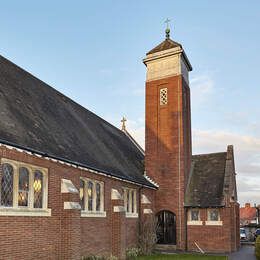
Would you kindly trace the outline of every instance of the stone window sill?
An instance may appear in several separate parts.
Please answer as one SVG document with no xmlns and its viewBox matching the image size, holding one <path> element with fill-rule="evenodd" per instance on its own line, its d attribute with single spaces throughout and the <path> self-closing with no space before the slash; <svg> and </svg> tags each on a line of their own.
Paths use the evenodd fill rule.
<svg viewBox="0 0 260 260">
<path fill-rule="evenodd" d="M 201 221 L 189 221 L 188 220 L 187 225 L 203 225 L 203 222 Z"/>
<path fill-rule="evenodd" d="M 21 208 L 9 208 L 3 207 L 5 208 L 0 208 L 0 216 L 21 216 L 38 217 L 50 217 L 51 215 L 51 209 L 39 209 Z"/>
<path fill-rule="evenodd" d="M 105 211 L 101 212 L 87 211 L 81 211 L 81 217 L 106 217 L 106 213 Z"/>
<path fill-rule="evenodd" d="M 138 218 L 138 213 L 126 213 L 126 218 Z"/>
<path fill-rule="evenodd" d="M 218 226 L 222 226 L 223 224 L 223 222 L 221 221 L 206 221 L 206 225 Z"/>
</svg>

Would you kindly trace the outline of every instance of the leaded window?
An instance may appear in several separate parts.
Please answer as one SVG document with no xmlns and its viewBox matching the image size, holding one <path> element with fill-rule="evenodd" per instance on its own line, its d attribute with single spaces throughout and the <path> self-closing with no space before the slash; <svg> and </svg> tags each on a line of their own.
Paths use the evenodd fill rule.
<svg viewBox="0 0 260 260">
<path fill-rule="evenodd" d="M 160 90 L 160 105 L 166 105 L 168 102 L 168 92 L 167 88 L 163 88 L 161 89 Z"/>
<path fill-rule="evenodd" d="M 124 204 L 125 210 L 128 215 L 135 214 L 137 213 L 137 204 L 136 195 L 136 191 L 135 189 L 125 188 L 124 189 Z"/>
<path fill-rule="evenodd" d="M 80 178 L 80 195 L 81 205 L 82 211 L 87 212 L 97 213 L 104 212 L 104 186 L 103 182 L 88 179 L 84 178 Z"/>
<path fill-rule="evenodd" d="M 34 180 L 33 184 L 34 196 L 34 208 L 42 208 L 43 204 L 43 175 L 41 171 L 37 170 L 34 173 Z"/>
<path fill-rule="evenodd" d="M 29 173 L 28 169 L 24 167 L 20 167 L 19 170 L 19 176 L 18 193 L 18 206 L 23 206 L 27 207 L 28 206 L 29 194 Z"/>
<path fill-rule="evenodd" d="M 217 209 L 212 209 L 208 210 L 208 220 L 211 221 L 219 221 L 220 219 L 219 210 Z"/>
<path fill-rule="evenodd" d="M 190 220 L 193 221 L 200 221 L 200 218 L 199 209 L 191 209 L 190 212 Z"/>
<path fill-rule="evenodd" d="M 2 162 L 0 176 L 0 207 L 24 208 L 31 209 L 47 209 L 47 170 L 43 168 L 24 163 L 2 158 Z"/>
<path fill-rule="evenodd" d="M 131 206 L 131 212 L 134 213 L 135 213 L 135 190 L 132 190 L 131 192 L 131 196 L 132 196 L 131 200 L 132 206 L 131 204 L 132 208 Z"/>
<path fill-rule="evenodd" d="M 90 181 L 88 181 L 88 211 L 93 211 L 93 183 Z"/>
<path fill-rule="evenodd" d="M 101 185 L 98 183 L 96 183 L 96 211 L 100 211 L 101 199 Z"/>
<path fill-rule="evenodd" d="M 0 201 L 0 205 L 6 207 L 12 207 L 13 203 L 13 175 L 14 171 L 12 165 L 8 164 L 9 163 L 4 163 L 2 166 L 1 181 L 0 194 L 1 198 Z"/>
<path fill-rule="evenodd" d="M 81 178 L 80 181 L 80 204 L 83 211 L 85 208 L 85 202 L 84 189 L 85 183 Z"/>
</svg>

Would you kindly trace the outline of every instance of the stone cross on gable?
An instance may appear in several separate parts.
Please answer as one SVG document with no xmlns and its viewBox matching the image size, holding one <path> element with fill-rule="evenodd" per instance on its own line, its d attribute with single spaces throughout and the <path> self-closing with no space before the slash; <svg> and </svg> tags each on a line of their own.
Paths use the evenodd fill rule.
<svg viewBox="0 0 260 260">
<path fill-rule="evenodd" d="M 121 121 L 122 125 L 121 130 L 124 131 L 126 130 L 126 122 L 127 120 L 124 116 Z"/>
</svg>

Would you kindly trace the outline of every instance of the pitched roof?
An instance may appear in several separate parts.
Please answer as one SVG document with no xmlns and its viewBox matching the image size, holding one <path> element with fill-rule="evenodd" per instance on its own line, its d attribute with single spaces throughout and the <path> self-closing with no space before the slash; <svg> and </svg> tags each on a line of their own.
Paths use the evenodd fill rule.
<svg viewBox="0 0 260 260">
<path fill-rule="evenodd" d="M 170 39 L 166 38 L 166 39 L 154 48 L 147 53 L 147 55 L 152 54 L 157 52 L 162 51 L 173 48 L 177 47 L 181 47 L 182 48 L 181 44 Z"/>
<path fill-rule="evenodd" d="M 191 171 L 186 192 L 185 199 L 185 205 L 193 207 L 208 207 L 223 206 L 223 197 L 225 177 L 226 160 L 227 156 L 227 152 L 222 152 L 220 153 L 214 153 L 210 154 L 196 155 L 192 156 L 192 160 Z"/>
<path fill-rule="evenodd" d="M 154 186 L 143 176 L 144 168 L 144 156 L 128 137 L 121 131 L 93 113 L 73 101 L 38 79 L 1 56 L 0 58 L 0 140 L 31 149 L 42 152 L 49 156 L 71 161 L 86 167 L 92 168 L 105 173 L 131 181 L 149 186 Z"/>
<path fill-rule="evenodd" d="M 248 223 L 247 224 L 251 222 L 252 221 L 256 220 L 256 208 L 252 207 L 241 207 L 240 210 L 240 222 L 244 223 L 244 224 Z"/>
</svg>

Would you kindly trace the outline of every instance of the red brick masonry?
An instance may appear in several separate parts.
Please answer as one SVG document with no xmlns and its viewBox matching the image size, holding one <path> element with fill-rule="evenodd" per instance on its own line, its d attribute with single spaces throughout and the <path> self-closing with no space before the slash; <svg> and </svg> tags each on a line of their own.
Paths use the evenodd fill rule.
<svg viewBox="0 0 260 260">
<path fill-rule="evenodd" d="M 15 216 L 0 216 L 0 259 L 14 260 L 21 259 L 27 260 L 44 259 L 79 259 L 83 256 L 96 255 L 106 255 L 104 256 L 116 255 L 123 259 L 125 255 L 125 249 L 129 247 L 133 247 L 137 245 L 138 237 L 138 228 L 139 218 L 126 218 L 124 212 L 113 212 L 113 206 L 123 205 L 123 201 L 111 200 L 111 188 L 116 189 L 123 195 L 123 187 L 135 188 L 137 191 L 137 197 L 140 198 L 140 193 L 146 194 L 149 200 L 153 201 L 154 190 L 90 172 L 57 162 L 3 146 L 0 146 L 0 159 L 5 158 L 30 164 L 48 169 L 48 206 L 51 210 L 51 217 Z M 80 175 L 96 180 L 104 181 L 105 197 L 105 205 L 106 217 L 81 217 L 80 210 L 73 209 L 65 210 L 63 204 L 64 201 L 70 201 L 79 202 L 79 194 L 71 194 L 61 193 L 61 178 L 70 179 L 79 190 Z M 138 214 L 142 216 L 142 212 Z"/>
</svg>

